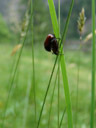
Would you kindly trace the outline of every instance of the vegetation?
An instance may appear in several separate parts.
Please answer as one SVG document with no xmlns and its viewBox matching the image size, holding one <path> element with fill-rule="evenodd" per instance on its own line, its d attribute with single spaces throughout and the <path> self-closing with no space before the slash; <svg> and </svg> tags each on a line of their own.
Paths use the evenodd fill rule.
<svg viewBox="0 0 96 128">
<path fill-rule="evenodd" d="M 42 0 L 28 0 L 30 1 L 22 0 L 20 1 L 12 0 L 12 4 L 15 2 L 17 8 L 23 4 L 22 12 L 18 9 L 21 21 L 16 21 L 17 24 L 6 23 L 1 14 L 0 17 L 0 53 L 1 51 L 0 58 L 1 59 L 0 64 L 1 69 L 0 72 L 0 82 L 1 86 L 0 91 L 0 127 L 3 128 L 28 128 L 47 128 L 45 127 L 52 128 L 64 128 L 90 128 L 96 128 L 96 123 L 94 120 L 95 110 L 95 74 L 96 70 L 95 65 L 95 49 L 96 51 L 95 44 L 95 0 L 89 1 L 91 0 L 85 1 L 83 0 L 79 1 L 69 0 L 61 1 L 61 7 L 60 4 L 60 0 L 53 1 L 53 0 L 44 1 Z M 84 27 L 86 28 L 85 22 L 87 16 L 87 22 L 91 17 L 91 10 L 89 10 L 92 1 L 92 31 L 91 37 L 93 37 L 92 44 L 92 50 L 86 52 L 83 46 L 87 48 L 88 44 L 83 41 L 83 36 Z M 44 50 L 44 41 L 46 37 L 49 33 L 54 33 L 56 38 L 55 42 L 58 47 L 59 54 L 57 55 L 53 54 Z M 86 31 L 87 34 L 91 30 L 87 30 L 91 27 L 90 25 Z M 67 43 L 68 47 L 66 47 L 65 42 L 67 39 Z M 71 49 L 70 44 L 71 41 L 71 46 L 76 46 Z M 50 42 L 46 42 L 51 44 L 53 40 Z M 52 50 L 52 51 L 56 48 L 54 46 Z M 75 43 L 73 42 L 75 37 Z"/>
<path fill-rule="evenodd" d="M 90 122 L 90 91 L 91 85 L 90 87 L 91 81 L 91 57 L 90 53 L 86 53 L 81 51 L 80 53 L 77 51 L 71 51 L 65 50 L 65 57 L 67 68 L 67 73 L 69 77 L 70 88 L 72 104 L 73 120 L 73 124 L 75 121 L 75 117 L 76 105 L 75 107 L 76 101 L 76 89 L 77 83 L 76 79 L 77 75 L 78 55 L 80 54 L 80 58 L 82 58 L 80 64 L 80 78 L 79 89 L 78 110 L 78 120 L 77 127 L 80 128 L 84 126 L 89 128 Z M 25 47 L 23 51 L 23 52 L 19 69 L 19 71 L 15 79 L 14 85 L 16 85 L 12 89 L 11 96 L 7 110 L 5 124 L 6 128 L 10 128 L 15 127 L 13 128 L 22 127 L 23 125 L 24 114 L 27 86 L 28 88 L 28 84 L 31 84 L 31 73 L 32 69 L 31 62 L 32 62 L 31 57 L 31 48 L 29 47 Z M 36 76 L 37 106 L 38 113 L 37 115 L 39 118 L 39 114 L 41 107 L 42 103 L 45 93 L 50 75 L 50 74 L 55 56 L 50 53 L 47 53 L 41 45 L 35 45 L 34 49 L 38 49 L 39 50 L 35 50 L 35 70 L 37 75 Z M 0 78 L 0 82 L 2 86 L 0 90 L 0 119 L 3 114 L 4 107 L 8 93 L 9 85 L 8 86 L 9 76 L 10 72 L 11 74 L 12 65 L 14 62 L 14 57 L 16 56 L 11 57 L 10 54 L 13 48 L 14 47 L 10 45 L 6 45 L 2 44 L 1 46 L 0 44 L 0 50 L 2 54 L 0 54 L 1 61 L 0 65 L 2 74 Z M 29 103 L 28 107 L 27 118 L 26 127 L 34 127 L 35 123 L 34 116 L 34 106 L 33 87 L 30 91 Z M 43 128 L 47 127 L 48 118 L 48 114 L 53 87 L 55 78 L 55 75 L 54 75 L 50 88 L 44 110 L 43 115 L 41 119 L 40 127 Z M 51 117 L 50 127 L 55 128 L 57 125 L 57 88 L 58 88 L 56 83 L 56 86 L 55 91 L 52 108 Z M 65 107 L 65 105 L 64 94 L 62 81 L 60 81 L 60 120 Z M 67 113 L 65 113 L 65 114 L 62 125 L 67 128 Z M 0 125 L 2 122 L 2 120 L 0 120 Z M 60 79 L 62 79 L 61 75 L 60 74 Z M 96 127 L 96 123 L 95 121 L 95 125 Z M 50 65 L 49 63 L 50 60 Z M 61 101 L 63 100 L 64 102 Z"/>
</svg>

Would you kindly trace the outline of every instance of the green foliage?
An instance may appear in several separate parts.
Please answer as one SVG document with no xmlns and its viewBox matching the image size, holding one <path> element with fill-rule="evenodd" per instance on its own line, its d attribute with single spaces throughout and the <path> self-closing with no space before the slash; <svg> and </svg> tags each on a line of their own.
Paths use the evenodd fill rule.
<svg viewBox="0 0 96 128">
<path fill-rule="evenodd" d="M 79 96 L 78 121 L 77 128 L 81 128 L 84 127 L 88 128 L 90 124 L 90 100 L 87 99 L 90 99 L 90 85 L 91 79 L 90 75 L 91 63 L 91 55 L 87 53 L 76 51 L 71 51 L 67 49 L 66 48 L 65 55 L 67 65 L 67 69 L 69 78 L 70 88 L 72 101 L 73 119 L 75 119 L 76 105 L 75 107 L 76 99 L 76 82 L 77 72 L 78 56 L 80 53 L 80 58 L 82 58 L 82 60 L 80 63 L 80 71 Z M 29 84 L 31 80 L 32 66 L 31 67 L 32 59 L 32 54 L 31 47 L 26 47 L 23 52 L 22 57 L 21 63 L 19 69 L 19 73 L 18 71 L 19 78 L 17 82 L 17 86 L 14 87 L 12 90 L 11 96 L 6 115 L 5 128 L 22 128 L 23 126 L 23 118 L 25 110 L 26 92 Z M 35 51 L 35 59 L 36 75 L 36 79 L 37 101 L 37 108 L 38 112 L 37 117 L 39 117 L 39 113 L 41 108 L 41 103 L 43 100 L 49 79 L 50 73 L 52 68 L 54 56 L 50 53 L 48 53 L 41 47 L 42 46 L 38 44 L 33 48 L 37 49 Z M 0 54 L 0 60 L 1 58 L 0 65 L 1 68 L 0 73 L 0 84 L 1 82 L 0 89 L 0 125 L 2 122 L 1 118 L 2 120 L 3 111 L 5 104 L 9 86 L 8 83 L 9 75 L 11 72 L 12 64 L 14 60 L 14 58 L 9 56 L 11 51 L 12 51 L 13 47 L 10 45 L 5 44 L 7 45 L 2 44 L 1 46 L 0 44 L 0 52 L 3 54 Z M 44 110 L 44 111 L 41 122 L 40 128 L 47 128 L 48 126 L 47 122 L 48 122 L 49 109 L 50 101 L 51 96 L 54 84 L 55 76 L 54 76 L 52 81 Z M 27 128 L 35 127 L 35 123 L 34 116 L 35 118 L 34 111 L 34 102 L 33 104 L 34 99 L 33 94 L 33 90 L 31 90 L 31 95 L 29 101 L 27 116 L 27 121 L 26 128 Z M 55 90 L 55 95 L 53 100 L 53 104 L 51 114 L 50 128 L 56 128 L 57 126 L 57 93 Z M 62 80 L 60 83 L 60 118 L 62 114 L 65 106 L 64 93 Z M 61 126 L 67 128 L 67 116 L 65 112 L 65 116 L 64 119 Z M 96 128 L 96 121 L 95 120 L 94 124 Z M 14 84 L 16 85 L 16 80 L 15 80 Z M 50 63 L 49 65 L 49 61 L 50 59 Z M 56 88 L 57 90 L 57 85 Z"/>
<path fill-rule="evenodd" d="M 6 24 L 3 19 L 2 15 L 0 13 L 0 42 L 7 42 L 11 39 L 11 35 Z"/>
</svg>

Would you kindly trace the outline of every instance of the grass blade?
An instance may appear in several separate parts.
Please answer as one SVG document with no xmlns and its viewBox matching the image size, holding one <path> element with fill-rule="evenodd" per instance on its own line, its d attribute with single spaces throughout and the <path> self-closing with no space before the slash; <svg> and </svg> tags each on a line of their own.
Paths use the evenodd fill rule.
<svg viewBox="0 0 96 128">
<path fill-rule="evenodd" d="M 50 127 L 49 123 L 50 125 L 50 120 L 52 107 L 53 100 L 55 89 L 57 80 L 57 76 L 58 74 L 56 74 L 56 76 L 53 89 L 52 93 L 50 106 L 49 113 L 48 124 L 48 128 L 50 128 L 49 125 Z M 56 72 L 58 73 L 58 71 Z"/>
<path fill-rule="evenodd" d="M 59 105 L 60 107 L 59 103 L 60 93 L 60 63 L 58 59 L 58 128 L 59 128 Z M 58 0 L 58 20 L 59 32 L 59 39 L 60 37 L 60 0 Z"/>
<path fill-rule="evenodd" d="M 64 58 L 61 57 L 61 67 L 63 80 L 64 88 L 65 97 L 66 105 L 67 114 L 68 120 L 68 128 L 73 128 L 72 114 L 71 103 L 69 90 L 68 81 L 66 67 Z"/>
<path fill-rule="evenodd" d="M 56 63 L 58 59 L 58 56 L 57 56 L 53 67 L 49 81 L 46 92 L 44 97 L 43 104 L 41 109 L 39 118 L 37 126 L 37 128 L 39 128 L 39 126 L 42 114 L 46 100 L 47 96 L 50 86 L 53 74 L 55 69 Z"/>
<path fill-rule="evenodd" d="M 10 96 L 10 95 L 13 85 L 16 74 L 17 69 L 18 67 L 21 56 L 24 45 L 26 40 L 28 31 L 30 26 L 30 22 L 32 18 L 32 14 L 30 17 L 30 20 L 26 31 L 26 35 L 23 40 L 21 49 L 20 50 L 18 58 L 16 64 L 12 78 L 10 85 L 8 96 L 6 102 L 4 110 L 4 115 L 2 121 L 2 128 L 4 128 L 4 124 L 5 120 L 6 111 L 8 104 Z"/>
<path fill-rule="evenodd" d="M 62 35 L 60 47 L 63 42 L 64 40 L 65 42 L 66 35 L 68 28 L 69 23 L 71 15 L 74 2 L 74 0 L 72 0 L 69 11 L 66 22 L 64 30 Z"/>
<path fill-rule="evenodd" d="M 60 123 L 59 128 L 61 128 L 63 120 L 66 110 L 66 108 L 65 108 L 62 115 Z"/>
<path fill-rule="evenodd" d="M 59 128 L 59 110 L 60 104 L 59 100 L 60 96 L 60 66 L 59 68 L 60 64 L 58 60 L 58 128 Z"/>
<path fill-rule="evenodd" d="M 65 60 L 63 56 L 61 56 L 61 60 L 60 63 L 61 61 L 61 66 L 63 81 L 64 87 L 65 97 L 66 103 L 66 107 L 68 119 L 68 128 L 73 128 L 72 114 L 71 105 L 70 95 L 69 91 L 69 87 L 67 75 L 66 69 Z M 58 36 L 59 38 L 59 31 L 57 21 L 56 13 L 54 5 L 53 0 L 48 0 L 50 13 L 53 27 L 54 32 L 57 38 Z M 74 2 L 74 0 L 72 0 L 70 7 L 69 13 L 67 19 L 67 20 L 64 31 L 62 37 L 61 42 L 62 44 L 63 40 L 65 40 L 66 34 L 68 27 L 69 21 L 71 14 Z M 61 51 L 63 49 L 62 47 Z"/>
<path fill-rule="evenodd" d="M 34 39 L 33 30 L 33 12 L 34 14 L 33 10 L 34 12 L 33 7 L 33 3 L 34 5 L 33 0 L 31 0 L 31 8 L 32 22 L 31 28 L 32 30 L 32 66 L 33 72 L 32 74 L 33 78 L 32 79 L 33 83 L 32 81 L 34 93 L 34 98 L 35 112 L 35 122 L 36 124 L 36 120 L 37 116 L 36 118 L 37 113 L 36 104 L 36 89 L 35 85 L 36 87 L 35 80 L 35 70 L 34 57 L 34 41 L 33 37 Z"/>
<path fill-rule="evenodd" d="M 23 127 L 21 128 L 26 128 L 27 117 L 28 107 L 29 103 L 28 105 L 29 101 L 29 99 L 31 86 L 30 80 L 28 80 L 28 84 L 26 92 L 25 101 L 25 105 L 23 113 L 24 113 L 23 123 Z"/>
<path fill-rule="evenodd" d="M 91 87 L 92 85 L 91 89 L 92 87 L 91 92 L 91 115 L 90 128 L 94 128 L 94 116 L 95 102 L 95 0 L 92 0 L 92 37 L 93 35 L 92 42 L 92 83 Z"/>
<path fill-rule="evenodd" d="M 79 90 L 79 85 L 80 73 L 80 48 L 79 51 L 78 61 L 77 68 L 77 82 L 76 95 L 76 110 L 75 123 L 75 128 L 77 128 L 78 115 L 78 102 Z"/>
<path fill-rule="evenodd" d="M 54 33 L 57 38 L 59 37 L 59 29 L 57 19 L 55 8 L 53 1 L 54 0 L 48 0 L 49 7 L 51 19 L 53 27 L 53 29 Z"/>
</svg>

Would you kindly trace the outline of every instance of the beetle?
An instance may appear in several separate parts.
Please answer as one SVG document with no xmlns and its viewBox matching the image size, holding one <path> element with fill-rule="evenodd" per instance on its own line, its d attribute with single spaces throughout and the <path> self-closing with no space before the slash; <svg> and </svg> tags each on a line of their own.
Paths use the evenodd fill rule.
<svg viewBox="0 0 96 128">
<path fill-rule="evenodd" d="M 48 35 L 45 40 L 44 45 L 44 49 L 45 47 L 46 51 L 51 52 L 56 55 L 60 54 L 59 53 L 59 44 L 57 40 L 57 39 L 54 34 L 48 34 Z"/>
</svg>

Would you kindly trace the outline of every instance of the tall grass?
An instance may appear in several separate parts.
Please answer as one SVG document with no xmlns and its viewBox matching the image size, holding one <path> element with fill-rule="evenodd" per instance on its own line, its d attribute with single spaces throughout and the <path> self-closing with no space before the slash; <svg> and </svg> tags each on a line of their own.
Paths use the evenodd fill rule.
<svg viewBox="0 0 96 128">
<path fill-rule="evenodd" d="M 58 57 L 57 55 L 54 65 L 53 66 L 53 67 L 50 77 L 47 88 L 45 94 L 42 106 L 40 113 L 39 119 L 37 124 L 37 128 L 39 128 L 40 123 L 42 114 L 46 100 L 47 96 L 50 86 L 52 78 L 55 68 Z"/>
<path fill-rule="evenodd" d="M 4 111 L 4 113 L 2 121 L 2 126 L 0 127 L 4 128 L 5 119 L 6 113 L 7 108 L 10 96 L 13 85 L 15 77 L 16 77 L 16 74 L 19 64 L 22 53 L 23 49 L 27 36 L 28 31 L 30 27 L 30 24 L 32 19 L 32 15 L 30 15 L 29 23 L 26 30 L 26 36 L 25 34 L 24 38 L 22 42 L 22 46 L 19 53 L 16 64 L 14 70 L 12 78 L 10 83 L 10 87 L 8 92 L 8 96 L 7 97 L 5 106 Z"/>
<path fill-rule="evenodd" d="M 92 85 L 91 89 L 92 87 L 91 94 L 91 115 L 90 128 L 94 128 L 94 117 L 95 103 L 95 0 L 92 0 L 92 37 L 93 35 L 92 44 L 92 83 L 91 87 Z"/>
<path fill-rule="evenodd" d="M 71 103 L 70 99 L 69 88 L 67 74 L 66 70 L 65 61 L 63 56 L 61 56 L 61 62 L 60 60 L 61 66 L 62 74 L 64 86 L 65 97 L 66 101 L 66 106 L 68 118 L 68 128 L 73 128 L 72 116 Z M 54 33 L 57 38 L 59 37 L 59 29 L 57 19 L 56 13 L 54 5 L 53 0 L 48 0 L 49 8 L 52 22 L 53 28 Z M 50 78 L 46 93 L 45 94 L 45 95 L 42 107 L 40 113 L 39 120 L 37 126 L 37 128 L 39 127 L 40 122 L 42 114 L 46 99 L 50 85 L 52 78 L 55 67 L 58 57 L 59 56 L 57 56 L 54 64 L 52 72 Z M 70 7 L 69 12 L 65 26 L 63 34 L 61 39 L 61 43 L 63 42 L 63 38 L 65 41 L 66 34 L 68 27 L 69 21 L 71 14 L 74 1 L 75 0 L 72 0 Z M 61 51 L 63 54 L 63 48 L 62 46 Z"/>
<path fill-rule="evenodd" d="M 56 86 L 57 79 L 58 73 L 58 68 L 57 71 L 56 76 L 53 89 L 51 99 L 49 111 L 48 124 L 48 128 L 50 128 L 50 122 L 51 114 L 52 106 L 54 95 L 55 90 Z"/>
<path fill-rule="evenodd" d="M 72 128 L 73 126 L 72 116 L 71 103 L 69 91 L 69 88 L 67 75 L 65 63 L 65 60 L 63 56 L 61 56 L 61 62 L 60 60 L 61 66 L 62 75 L 64 87 L 65 97 L 66 103 L 66 107 L 68 119 L 68 128 Z M 59 26 L 58 28 L 56 13 L 55 8 L 53 2 L 53 0 L 48 0 L 50 13 L 53 27 L 54 32 L 57 38 L 58 36 L 59 38 L 59 28 L 58 30 Z M 72 0 L 72 1 L 69 12 L 67 20 L 63 34 L 61 39 L 61 43 L 63 42 L 63 38 L 65 41 L 66 34 L 68 27 L 70 16 L 71 14 L 74 1 L 75 0 Z M 62 54 L 63 52 L 63 50 L 61 49 Z"/>
<path fill-rule="evenodd" d="M 59 128 L 59 117 L 60 119 L 59 115 L 60 103 L 59 101 L 60 97 L 60 66 L 59 68 L 60 64 L 58 60 L 58 128 Z"/>
<path fill-rule="evenodd" d="M 76 95 L 76 110 L 75 123 L 75 128 L 77 128 L 78 114 L 78 105 L 79 93 L 79 89 L 80 75 L 80 65 L 81 59 L 80 54 L 81 48 L 81 44 L 80 45 L 80 46 L 78 50 L 79 52 L 78 58 L 77 62 L 78 60 L 77 65 L 77 82 Z M 80 39 L 80 44 L 81 42 L 81 41 Z"/>
<path fill-rule="evenodd" d="M 59 111 L 60 105 L 59 101 L 60 95 L 60 63 L 58 59 L 58 128 L 59 128 L 59 117 L 60 119 L 59 115 Z M 59 39 L 60 37 L 60 0 L 58 0 L 58 20 L 59 32 Z"/>
<path fill-rule="evenodd" d="M 34 16 L 33 18 L 34 9 L 33 11 L 34 4 L 33 0 L 31 0 L 31 8 L 32 22 L 31 26 L 32 32 L 32 70 L 33 68 L 32 77 L 33 75 L 32 79 L 33 91 L 34 89 L 33 93 L 34 91 L 34 98 L 35 112 L 35 125 L 36 123 L 36 117 L 37 113 L 36 104 L 36 90 L 35 77 L 35 70 L 34 57 L 34 30 L 33 32 L 34 21 L 33 23 L 34 19 L 33 20 Z"/>
<path fill-rule="evenodd" d="M 46 92 L 45 93 L 45 94 L 42 107 L 40 113 L 39 119 L 38 121 L 37 128 L 39 128 L 40 122 L 46 99 L 53 75 L 56 65 L 56 64 L 58 60 L 58 123 L 58 128 L 60 128 L 62 125 L 63 118 L 66 110 L 67 110 L 68 126 L 68 128 L 73 128 L 73 122 L 72 113 L 71 102 L 69 86 L 66 67 L 66 62 L 64 56 L 63 45 L 65 44 L 62 42 L 66 40 L 66 36 L 70 19 L 74 2 L 74 0 L 72 0 L 71 3 L 65 26 L 64 25 L 64 29 L 60 42 L 60 48 L 59 50 L 61 55 L 56 56 L 56 58 L 53 67 L 50 77 Z M 34 28 L 33 21 L 33 0 L 29 0 L 31 1 L 31 11 L 30 20 L 26 31 L 26 35 L 23 40 L 22 44 L 16 64 L 10 84 L 10 88 L 8 94 L 4 111 L 4 116 L 2 122 L 2 128 L 4 128 L 5 117 L 10 95 L 13 85 L 16 75 L 20 61 L 20 60 L 22 53 L 23 48 L 26 40 L 28 31 L 30 27 L 30 24 L 33 24 L 31 25 L 32 35 L 32 70 L 33 68 L 32 77 L 32 82 L 34 93 L 35 114 L 35 122 L 36 124 L 37 116 L 36 118 L 37 113 L 36 104 L 36 95 L 35 72 L 34 55 L 34 39 L 33 26 Z M 92 93 L 91 102 L 91 115 L 90 128 L 94 128 L 94 116 L 95 98 L 95 0 L 92 0 L 92 30 L 93 34 L 92 49 L 92 90 L 91 95 Z M 56 13 L 54 5 L 53 0 L 48 0 L 50 14 L 54 33 L 57 38 L 60 38 L 60 0 L 58 0 L 58 21 L 57 18 Z M 60 94 L 60 68 L 59 66 L 61 66 L 62 75 L 63 81 L 64 91 L 66 104 L 66 108 L 64 108 L 64 112 L 63 112 L 61 120 L 60 119 L 59 114 L 60 106 L 59 102 Z M 31 86 L 31 84 L 29 83 L 27 88 L 26 95 L 26 99 L 25 103 L 26 103 L 24 110 L 25 111 L 24 114 L 23 127 L 26 127 L 27 115 L 28 104 L 30 92 Z M 57 77 L 57 73 L 55 83 L 53 89 L 51 100 L 50 108 L 49 112 L 48 125 L 49 128 L 50 122 L 50 118 L 52 106 L 54 93 L 56 84 Z M 77 85 L 78 85 L 79 79 L 79 66 L 77 75 L 78 73 Z M 78 101 L 78 86 L 77 87 L 77 103 Z M 78 105 L 78 103 L 76 104 Z M 76 107 L 78 108 L 78 106 Z"/>
<path fill-rule="evenodd" d="M 60 121 L 59 128 L 61 128 L 63 120 L 66 110 L 66 109 L 65 107 Z"/>
<path fill-rule="evenodd" d="M 23 124 L 22 128 L 26 128 L 27 117 L 28 107 L 29 103 L 29 99 L 31 87 L 31 83 L 29 79 L 28 78 L 28 83 L 26 93 L 25 100 L 24 113 L 23 120 Z"/>
</svg>

